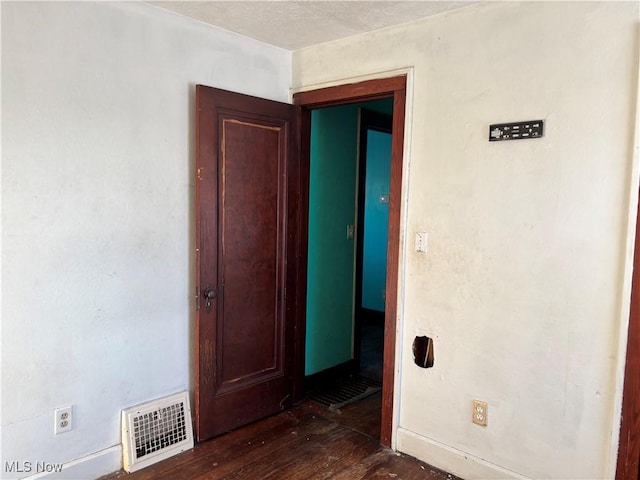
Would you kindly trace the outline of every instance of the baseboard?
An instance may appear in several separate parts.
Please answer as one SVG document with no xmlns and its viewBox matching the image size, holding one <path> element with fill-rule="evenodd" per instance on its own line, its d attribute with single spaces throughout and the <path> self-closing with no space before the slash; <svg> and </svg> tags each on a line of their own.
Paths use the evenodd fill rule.
<svg viewBox="0 0 640 480">
<path fill-rule="evenodd" d="M 122 445 L 119 444 L 81 458 L 62 464 L 62 468 L 57 472 L 42 472 L 25 478 L 24 480 L 38 480 L 42 479 L 51 480 L 81 480 L 96 479 L 102 476 L 116 471 L 122 468 Z"/>
<path fill-rule="evenodd" d="M 462 451 L 417 434 L 403 428 L 398 428 L 396 447 L 398 451 L 408 454 L 429 464 L 466 480 L 525 479 L 529 478 L 476 457 Z"/>
</svg>

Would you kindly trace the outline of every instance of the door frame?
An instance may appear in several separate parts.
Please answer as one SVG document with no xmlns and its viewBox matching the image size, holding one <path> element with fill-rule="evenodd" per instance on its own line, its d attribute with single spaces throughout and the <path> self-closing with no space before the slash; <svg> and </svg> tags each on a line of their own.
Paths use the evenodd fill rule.
<svg viewBox="0 0 640 480">
<path fill-rule="evenodd" d="M 385 446 L 391 446 L 393 422 L 396 334 L 400 240 L 401 200 L 407 78 L 405 74 L 388 78 L 370 80 L 300 92 L 293 94 L 293 103 L 300 107 L 299 115 L 301 155 L 300 160 L 300 216 L 298 236 L 298 288 L 296 307 L 296 329 L 294 395 L 294 400 L 301 400 L 304 396 L 304 380 L 306 309 L 306 300 L 308 235 L 310 144 L 311 128 L 311 109 L 335 106 L 385 98 L 393 98 L 392 149 L 391 167 L 387 257 L 386 301 L 384 335 L 383 374 L 380 443 Z"/>
<path fill-rule="evenodd" d="M 620 431 L 616 475 L 616 480 L 638 480 L 640 476 L 639 472 L 640 454 L 640 203 L 639 201 L 636 222 L 636 228 L 629 321 L 623 397 L 621 426 Z"/>
</svg>

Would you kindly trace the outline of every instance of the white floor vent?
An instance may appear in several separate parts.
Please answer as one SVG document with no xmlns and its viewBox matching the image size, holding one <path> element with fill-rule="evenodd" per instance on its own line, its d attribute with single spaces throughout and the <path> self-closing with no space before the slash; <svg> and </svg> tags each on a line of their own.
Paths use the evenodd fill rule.
<svg viewBox="0 0 640 480">
<path fill-rule="evenodd" d="M 133 407 L 122 411 L 122 427 L 123 459 L 124 469 L 128 472 L 133 472 L 194 447 L 193 436 L 188 392 L 183 392 Z"/>
</svg>

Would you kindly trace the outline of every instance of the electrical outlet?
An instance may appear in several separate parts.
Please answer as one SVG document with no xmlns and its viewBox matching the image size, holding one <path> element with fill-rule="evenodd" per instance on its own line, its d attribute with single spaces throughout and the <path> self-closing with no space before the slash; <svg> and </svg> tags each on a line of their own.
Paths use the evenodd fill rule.
<svg viewBox="0 0 640 480">
<path fill-rule="evenodd" d="M 473 404 L 472 421 L 476 424 L 482 426 L 487 426 L 487 418 L 488 410 L 487 403 L 477 400 L 473 400 Z"/>
<path fill-rule="evenodd" d="M 56 435 L 72 430 L 72 406 L 68 406 L 66 407 L 62 407 L 55 410 L 55 419 L 54 432 Z"/>
</svg>

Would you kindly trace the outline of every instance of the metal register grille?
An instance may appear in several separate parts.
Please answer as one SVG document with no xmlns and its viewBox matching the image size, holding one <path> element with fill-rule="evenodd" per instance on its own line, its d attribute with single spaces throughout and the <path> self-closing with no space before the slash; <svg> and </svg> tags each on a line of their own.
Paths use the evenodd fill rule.
<svg viewBox="0 0 640 480">
<path fill-rule="evenodd" d="M 128 409 L 123 411 L 123 433 L 124 467 L 126 471 L 132 472 L 193 447 L 193 439 L 188 394 L 185 392 Z"/>
<path fill-rule="evenodd" d="M 138 416 L 133 418 L 134 428 L 134 435 L 136 451 L 136 458 L 140 458 L 156 451 L 176 444 L 186 439 L 186 432 L 184 418 L 184 407 L 182 403 L 177 403 L 143 415 Z"/>
<path fill-rule="evenodd" d="M 311 393 L 311 399 L 327 406 L 332 410 L 338 409 L 374 394 L 381 390 L 381 382 L 376 380 L 367 378 L 357 374 L 350 374 L 349 376 L 336 379 L 330 383 L 319 388 Z"/>
</svg>

